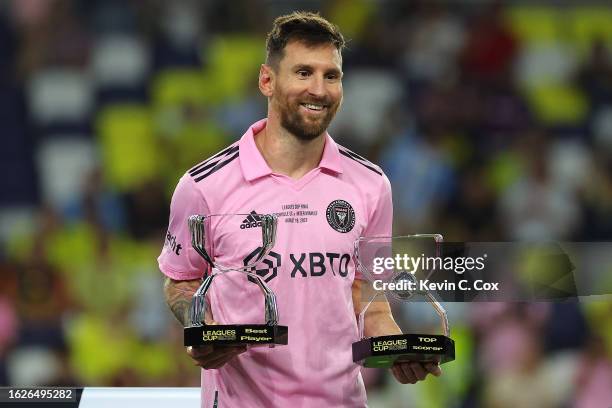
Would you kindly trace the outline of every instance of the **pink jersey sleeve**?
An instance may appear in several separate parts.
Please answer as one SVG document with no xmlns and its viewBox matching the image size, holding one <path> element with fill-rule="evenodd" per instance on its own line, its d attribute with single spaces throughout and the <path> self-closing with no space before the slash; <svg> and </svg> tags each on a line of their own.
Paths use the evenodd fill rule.
<svg viewBox="0 0 612 408">
<path fill-rule="evenodd" d="M 383 175 L 383 181 L 380 185 L 380 190 L 374 197 L 374 205 L 372 206 L 372 210 L 369 216 L 367 225 L 363 233 L 363 237 L 371 237 L 375 236 L 388 237 L 392 236 L 393 210 L 391 184 L 387 177 Z M 356 270 L 355 275 L 355 279 L 363 279 L 360 271 Z"/>
<path fill-rule="evenodd" d="M 201 278 L 207 270 L 208 266 L 204 260 L 191 246 L 191 240 L 188 225 L 188 217 L 194 214 L 209 214 L 208 208 L 203 198 L 196 188 L 192 179 L 189 175 L 184 175 L 179 181 L 173 195 L 170 207 L 169 227 L 166 234 L 163 248 L 158 260 L 160 270 L 169 277 L 176 280 L 189 280 Z"/>
<path fill-rule="evenodd" d="M 383 174 L 383 181 L 380 185 L 380 189 L 375 198 L 375 203 L 369 216 L 367 227 L 364 232 L 364 236 L 392 236 L 392 228 L 393 210 L 391 186 L 387 177 Z"/>
</svg>

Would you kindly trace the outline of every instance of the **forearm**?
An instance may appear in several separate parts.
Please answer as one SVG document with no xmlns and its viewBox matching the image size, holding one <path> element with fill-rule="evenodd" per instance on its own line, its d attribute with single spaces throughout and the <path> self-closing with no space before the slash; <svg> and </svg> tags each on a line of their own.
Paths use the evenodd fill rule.
<svg viewBox="0 0 612 408">
<path fill-rule="evenodd" d="M 389 303 L 381 296 L 377 297 L 370 303 L 374 293 L 368 283 L 361 280 L 355 280 L 352 286 L 353 303 L 356 316 L 358 320 L 360 314 L 365 308 L 364 323 L 364 335 L 368 337 L 401 334 L 401 330 L 396 323 L 391 312 Z"/>
<path fill-rule="evenodd" d="M 183 326 L 186 326 L 189 319 L 189 315 L 190 307 L 193 295 L 197 290 L 201 284 L 200 279 L 183 281 L 177 281 L 167 277 L 164 282 L 164 293 L 167 304 L 175 317 Z"/>
<path fill-rule="evenodd" d="M 390 310 L 384 308 L 381 310 L 377 310 L 367 311 L 364 318 L 364 335 L 367 337 L 371 337 L 389 335 L 402 334 L 401 330 L 395 321 Z"/>
</svg>

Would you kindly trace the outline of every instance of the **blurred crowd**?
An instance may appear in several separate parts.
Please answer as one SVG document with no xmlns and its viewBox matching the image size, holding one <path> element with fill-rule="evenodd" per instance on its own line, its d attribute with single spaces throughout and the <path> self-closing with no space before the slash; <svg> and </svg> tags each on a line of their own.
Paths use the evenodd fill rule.
<svg viewBox="0 0 612 408">
<path fill-rule="evenodd" d="M 183 353 L 181 329 L 165 308 L 156 258 L 164 241 L 169 201 L 176 182 L 184 171 L 239 138 L 250 124 L 266 114 L 266 101 L 257 88 L 258 67 L 263 61 L 265 35 L 275 16 L 298 9 L 317 10 L 339 26 L 349 41 L 344 57 L 344 104 L 329 132 L 337 141 L 382 166 L 393 184 L 395 233 L 439 232 L 449 241 L 607 241 L 612 237 L 612 7 L 599 2 L 552 5 L 508 2 L 355 0 L 311 1 L 14 0 L 0 2 L 0 379 L 0 385 L 199 386 L 199 372 Z M 445 376 L 414 386 L 398 386 L 385 371 L 364 370 L 372 407 L 612 407 L 612 303 L 608 298 L 581 302 L 448 304 L 458 360 L 444 366 Z M 436 327 L 435 314 L 423 303 L 400 310 L 402 317 L 421 326 Z"/>
</svg>

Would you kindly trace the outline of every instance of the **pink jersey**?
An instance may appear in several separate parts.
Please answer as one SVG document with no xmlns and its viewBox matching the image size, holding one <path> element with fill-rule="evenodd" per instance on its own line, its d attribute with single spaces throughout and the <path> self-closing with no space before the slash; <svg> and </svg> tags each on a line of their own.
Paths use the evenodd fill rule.
<svg viewBox="0 0 612 408">
<path fill-rule="evenodd" d="M 359 339 L 353 306 L 351 287 L 356 274 L 352 257 L 354 241 L 360 236 L 391 235 L 392 207 L 390 183 L 379 167 L 337 144 L 328 134 L 320 165 L 298 180 L 272 172 L 256 146 L 254 138 L 266 125 L 265 119 L 252 125 L 239 141 L 188 171 L 179 181 L 172 199 L 169 226 L 164 247 L 158 259 L 161 272 L 177 281 L 201 278 L 206 271 L 205 261 L 191 248 L 187 220 L 191 214 L 213 214 L 246 213 L 244 220 L 233 218 L 232 230 L 225 224 L 216 224 L 211 235 L 214 261 L 227 265 L 243 265 L 252 250 L 244 240 L 250 226 L 256 225 L 258 214 L 275 213 L 279 215 L 276 243 L 272 251 L 256 269 L 276 295 L 280 315 L 279 324 L 289 326 L 288 346 L 251 348 L 219 369 L 202 370 L 202 407 L 238 407 L 242 408 L 281 407 L 366 407 L 366 396 L 359 366 L 353 363 L 351 344 Z M 245 274 L 232 272 L 216 277 L 209 294 L 214 320 L 220 323 L 263 323 L 263 297 L 258 286 L 248 281 Z"/>
</svg>

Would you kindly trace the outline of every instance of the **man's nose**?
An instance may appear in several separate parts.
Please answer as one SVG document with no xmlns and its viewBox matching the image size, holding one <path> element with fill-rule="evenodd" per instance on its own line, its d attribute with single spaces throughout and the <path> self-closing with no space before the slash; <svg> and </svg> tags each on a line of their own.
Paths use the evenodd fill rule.
<svg viewBox="0 0 612 408">
<path fill-rule="evenodd" d="M 311 82 L 310 80 L 308 91 L 311 95 L 315 96 L 320 97 L 324 96 L 326 92 L 325 87 L 325 82 L 323 77 L 321 76 L 315 76 L 317 75 L 313 76 Z"/>
</svg>

